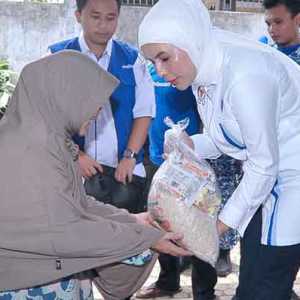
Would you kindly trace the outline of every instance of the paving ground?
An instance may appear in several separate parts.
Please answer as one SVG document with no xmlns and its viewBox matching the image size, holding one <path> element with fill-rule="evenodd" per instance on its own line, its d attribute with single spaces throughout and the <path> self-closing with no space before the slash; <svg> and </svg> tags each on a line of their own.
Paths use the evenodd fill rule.
<svg viewBox="0 0 300 300">
<path fill-rule="evenodd" d="M 238 275 L 239 253 L 239 248 L 237 245 L 231 252 L 231 259 L 233 263 L 233 272 L 225 278 L 218 278 L 218 282 L 216 288 L 216 294 L 219 300 L 230 300 L 234 294 L 238 281 Z M 191 284 L 190 269 L 181 274 L 181 285 L 184 290 L 180 293 L 176 294 L 173 298 L 177 300 L 183 300 L 192 299 Z M 148 285 L 156 281 L 159 273 L 159 266 L 157 263 L 156 265 L 147 281 L 144 285 Z M 300 295 L 300 275 L 299 273 L 293 289 Z M 98 300 L 103 299 L 99 293 L 99 292 L 94 289 L 95 299 Z M 171 299 L 171 297 L 163 297 L 161 298 L 155 298 L 158 299 Z M 135 299 L 134 297 L 131 299 Z"/>
</svg>

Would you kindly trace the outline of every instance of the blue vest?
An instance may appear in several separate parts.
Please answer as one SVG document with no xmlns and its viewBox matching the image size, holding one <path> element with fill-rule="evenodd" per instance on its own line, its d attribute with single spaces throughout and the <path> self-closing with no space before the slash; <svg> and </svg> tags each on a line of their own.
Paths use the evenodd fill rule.
<svg viewBox="0 0 300 300">
<path fill-rule="evenodd" d="M 121 159 L 124 151 L 127 147 L 128 141 L 132 130 L 133 122 L 133 110 L 135 103 L 135 92 L 136 82 L 132 66 L 133 66 L 138 56 L 137 50 L 122 42 L 113 40 L 112 51 L 108 71 L 120 80 L 120 84 L 110 97 L 110 101 L 115 124 L 118 142 L 118 159 Z M 76 38 L 59 42 L 48 47 L 52 53 L 53 53 L 63 50 L 72 50 L 81 51 L 78 36 Z M 83 151 L 84 145 L 84 138 L 77 136 L 73 138 Z M 138 154 L 137 163 L 142 162 L 143 158 L 143 149 Z"/>
<path fill-rule="evenodd" d="M 271 44 L 270 46 L 274 47 L 278 50 L 286 55 L 296 62 L 296 63 L 300 65 L 300 44 L 298 44 L 290 46 L 282 46 L 275 44 Z M 267 36 L 263 36 L 259 38 L 259 41 L 266 44 L 269 44 L 269 40 Z"/>
<path fill-rule="evenodd" d="M 164 122 L 165 117 L 169 116 L 175 123 L 187 117 L 190 119 L 189 124 L 186 130 L 189 135 L 200 133 L 201 127 L 201 123 L 197 109 L 196 100 L 190 87 L 184 91 L 180 91 L 170 85 L 161 77 L 156 72 L 152 64 L 149 69 L 152 79 L 155 84 L 156 112 L 156 117 L 152 122 L 149 131 L 149 149 L 150 159 L 155 165 L 159 166 L 163 161 L 162 154 L 163 154 L 164 134 L 167 129 L 169 129 Z"/>
</svg>

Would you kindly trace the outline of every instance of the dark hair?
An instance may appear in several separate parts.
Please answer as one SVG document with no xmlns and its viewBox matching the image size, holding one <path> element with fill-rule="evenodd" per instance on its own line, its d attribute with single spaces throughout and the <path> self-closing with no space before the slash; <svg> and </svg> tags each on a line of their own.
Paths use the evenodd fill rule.
<svg viewBox="0 0 300 300">
<path fill-rule="evenodd" d="M 300 0 L 263 0 L 263 5 L 265 9 L 270 9 L 278 5 L 284 5 L 287 9 L 292 15 L 293 17 L 300 13 Z"/>
<path fill-rule="evenodd" d="M 83 10 L 86 5 L 88 1 L 89 0 L 76 0 L 77 9 L 80 13 Z M 120 11 L 121 4 L 121 0 L 114 0 L 117 2 L 118 10 Z"/>
</svg>

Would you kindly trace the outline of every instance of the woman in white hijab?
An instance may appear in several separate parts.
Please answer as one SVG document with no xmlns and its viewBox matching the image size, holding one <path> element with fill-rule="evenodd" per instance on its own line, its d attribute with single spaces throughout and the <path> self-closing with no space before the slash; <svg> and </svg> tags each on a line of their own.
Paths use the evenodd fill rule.
<svg viewBox="0 0 300 300">
<path fill-rule="evenodd" d="M 289 300 L 296 271 L 300 263 L 300 92 L 300 68 L 292 61 L 277 51 L 234 34 L 212 28 L 208 12 L 201 0 L 160 0 L 146 15 L 139 28 L 139 44 L 146 58 L 154 63 L 159 74 L 182 91 L 191 84 L 198 103 L 198 110 L 204 125 L 204 133 L 193 136 L 189 143 L 202 158 L 215 158 L 224 153 L 243 162 L 244 177 L 220 214 L 217 225 L 220 235 L 230 228 L 236 228 L 243 238 L 241 244 L 241 260 L 239 284 L 237 291 L 237 299 L 274 300 Z"/>
<path fill-rule="evenodd" d="M 78 166 L 78 149 L 69 138 L 93 117 L 108 98 L 117 84 L 117 80 L 84 55 L 71 51 L 65 51 L 42 59 L 26 66 L 22 72 L 6 113 L 0 123 L 0 174 L 1 190 L 0 213 L 0 299 L 88 299 L 89 295 L 81 295 L 79 288 L 74 288 L 75 282 L 63 278 L 88 270 L 93 270 L 94 279 L 103 296 L 109 300 L 117 300 L 124 299 L 135 292 L 147 278 L 154 262 L 152 255 L 140 255 L 138 260 L 133 257 L 150 248 L 177 255 L 190 254 L 170 241 L 179 238 L 176 234 L 166 234 L 150 226 L 151 221 L 147 214 L 133 215 L 126 211 L 102 204 L 85 194 Z"/>
</svg>

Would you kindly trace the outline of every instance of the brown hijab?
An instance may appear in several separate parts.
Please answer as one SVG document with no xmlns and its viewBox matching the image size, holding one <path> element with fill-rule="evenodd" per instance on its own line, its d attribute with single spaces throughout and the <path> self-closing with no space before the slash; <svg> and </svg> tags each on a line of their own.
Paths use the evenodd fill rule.
<svg viewBox="0 0 300 300">
<path fill-rule="evenodd" d="M 65 51 L 49 56 L 27 65 L 23 70 L 21 74 L 9 108 L 5 117 L 12 123 L 20 129 L 25 130 L 31 129 L 31 126 L 42 119 L 49 129 L 67 137 L 79 131 L 80 126 L 94 115 L 99 107 L 105 103 L 118 84 L 118 80 L 110 74 L 102 69 L 93 61 L 87 57 L 75 51 Z M 16 117 L 17 114 L 18 118 L 12 118 L 12 116 Z"/>
<path fill-rule="evenodd" d="M 66 51 L 43 58 L 26 66 L 22 72 L 6 113 L 0 123 L 0 183 L 1 187 L 0 214 L 0 291 L 30 287 L 49 282 L 84 270 L 118 263 L 124 259 L 140 253 L 151 246 L 162 235 L 159 231 L 136 224 L 135 219 L 125 211 L 95 201 L 85 195 L 77 163 L 73 158 L 69 147 L 66 143 L 85 121 L 89 120 L 108 98 L 117 84 L 117 80 L 84 55 L 71 51 Z"/>
</svg>

